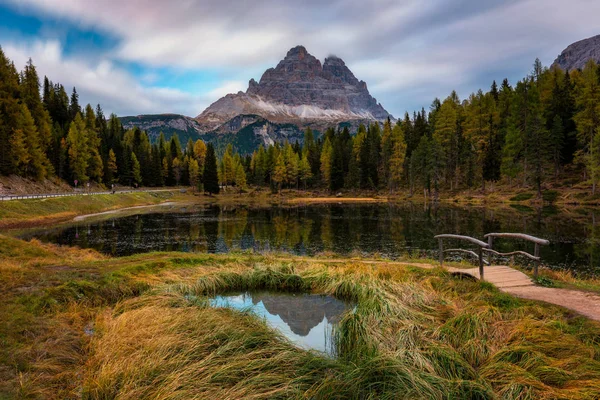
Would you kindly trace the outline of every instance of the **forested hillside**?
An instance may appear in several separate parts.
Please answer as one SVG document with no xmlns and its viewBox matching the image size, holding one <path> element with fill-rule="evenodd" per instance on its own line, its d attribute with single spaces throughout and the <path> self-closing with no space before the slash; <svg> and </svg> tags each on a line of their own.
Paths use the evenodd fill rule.
<svg viewBox="0 0 600 400">
<path fill-rule="evenodd" d="M 63 85 L 54 83 L 45 76 L 42 91 L 36 69 L 31 60 L 19 74 L 14 65 L 0 49 L 0 175 L 17 175 L 37 180 L 57 176 L 74 185 L 76 180 L 79 185 L 92 181 L 109 185 L 113 184 L 157 186 L 186 184 L 197 185 L 201 182 L 207 150 L 214 151 L 211 146 L 206 146 L 203 141 L 189 142 L 184 150 L 175 134 L 168 143 L 161 134 L 157 142 L 151 146 L 147 133 L 137 128 L 124 130 L 118 117 L 113 114 L 106 120 L 100 104 L 94 109 L 90 104 L 81 108 L 75 87 L 69 97 Z"/>
<path fill-rule="evenodd" d="M 307 128 L 303 144 L 289 143 L 261 147 L 250 156 L 240 156 L 230 144 L 218 161 L 213 148 L 200 140 L 181 146 L 176 134 L 167 142 L 163 135 L 152 145 L 146 133 L 138 128 L 125 130 L 115 114 L 106 119 L 100 106 L 80 106 L 75 88 L 69 98 L 64 87 L 45 78 L 42 85 L 31 60 L 19 74 L 14 65 L 0 50 L 0 174 L 14 174 L 40 180 L 54 175 L 67 181 L 133 184 L 150 186 L 181 185 L 201 186 L 208 178 L 212 192 L 218 191 L 217 178 L 220 184 L 244 187 L 248 184 L 269 186 L 274 190 L 287 187 L 308 187 L 338 190 L 343 188 L 394 191 L 426 189 L 435 197 L 440 190 L 485 189 L 487 183 L 500 182 L 534 187 L 540 195 L 544 185 L 568 176 L 590 184 L 591 192 L 595 194 L 600 171 L 600 68 L 590 60 L 584 69 L 565 72 L 558 68 L 546 69 L 537 59 L 531 73 L 513 86 L 505 79 L 499 86 L 494 81 L 488 91 L 478 91 L 462 101 L 454 91 L 445 100 L 434 99 L 428 111 L 423 109 L 399 120 L 360 126 L 356 135 L 352 136 L 347 129 L 328 129 L 319 139 Z"/>
</svg>

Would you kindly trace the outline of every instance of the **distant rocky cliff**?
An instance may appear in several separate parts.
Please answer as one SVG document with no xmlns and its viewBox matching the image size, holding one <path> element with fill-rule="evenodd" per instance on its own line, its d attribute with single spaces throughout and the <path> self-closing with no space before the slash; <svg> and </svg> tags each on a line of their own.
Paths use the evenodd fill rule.
<svg viewBox="0 0 600 400">
<path fill-rule="evenodd" d="M 196 140 L 200 138 L 202 132 L 197 122 L 192 118 L 176 114 L 160 114 L 156 115 L 145 115 L 122 117 L 120 119 L 122 124 L 125 129 L 131 129 L 138 126 L 140 129 L 148 132 L 149 137 L 152 142 L 156 141 L 162 131 L 168 141 L 173 134 L 178 134 L 181 144 L 185 145 L 189 139 Z"/>
<path fill-rule="evenodd" d="M 291 123 L 301 127 L 312 124 L 335 123 L 356 120 L 382 121 L 391 116 L 369 93 L 366 83 L 358 80 L 341 59 L 334 56 L 326 58 L 323 65 L 302 46 L 298 46 L 291 49 L 278 65 L 265 71 L 259 82 L 251 78 L 247 91 L 228 95 L 218 100 L 201 113 L 196 119 L 202 128 L 208 131 L 219 129 L 230 120 L 240 115 L 257 115 L 275 123 Z"/>
<path fill-rule="evenodd" d="M 558 57 L 554 62 L 553 66 L 557 65 L 564 70 L 583 69 L 586 63 L 591 59 L 595 60 L 598 63 L 600 63 L 600 35 L 598 35 L 593 37 L 576 42 L 568 46 Z"/>
<path fill-rule="evenodd" d="M 171 114 L 157 115 L 146 115 L 120 118 L 126 130 L 135 126 L 149 132 L 151 140 L 155 140 L 161 131 L 169 138 L 172 134 L 177 133 L 183 146 L 190 139 L 200 138 L 216 144 L 219 150 L 231 142 L 240 153 L 250 153 L 262 144 L 266 146 L 278 142 L 302 142 L 304 130 L 309 126 L 316 134 L 324 132 L 327 128 L 345 126 L 354 132 L 360 123 L 366 124 L 376 121 L 382 122 L 389 117 L 394 119 L 370 94 L 364 81 L 359 81 L 341 59 L 335 56 L 327 57 L 322 64 L 301 45 L 290 49 L 285 58 L 274 68 L 267 69 L 258 82 L 251 78 L 247 91 L 227 95 L 216 101 L 194 119 L 180 115 Z"/>
</svg>

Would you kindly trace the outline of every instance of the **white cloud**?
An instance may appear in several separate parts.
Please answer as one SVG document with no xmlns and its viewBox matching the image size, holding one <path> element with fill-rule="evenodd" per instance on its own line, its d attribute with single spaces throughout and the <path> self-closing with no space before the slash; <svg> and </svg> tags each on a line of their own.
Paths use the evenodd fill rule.
<svg viewBox="0 0 600 400">
<path fill-rule="evenodd" d="M 62 53 L 60 43 L 56 41 L 36 41 L 30 44 L 18 43 L 7 43 L 3 45 L 3 49 L 7 56 L 14 61 L 17 68 L 22 68 L 31 56 L 41 78 L 46 75 L 52 80 L 63 84 L 68 92 L 75 86 L 80 96 L 80 103 L 101 103 L 106 113 L 115 112 L 122 116 L 131 114 L 176 112 L 191 115 L 195 115 L 210 103 L 210 97 L 192 95 L 175 89 L 158 87 L 146 87 L 139 84 L 136 79 L 125 71 L 114 67 L 110 60 L 103 60 L 93 65 L 81 59 L 73 58 L 65 58 Z"/>
<path fill-rule="evenodd" d="M 534 58 L 538 55 L 546 65 L 569 43 L 598 33 L 597 17 L 600 13 L 600 3 L 596 0 L 488 0 L 434 0 L 427 2 L 412 0 L 309 0 L 301 1 L 265 0 L 258 2 L 244 2 L 237 0 L 192 0 L 167 2 L 160 0 L 0 0 L 11 3 L 22 10 L 69 19 L 74 23 L 116 36 L 118 43 L 105 58 L 104 71 L 79 59 L 74 64 L 82 64 L 95 82 L 104 82 L 109 88 L 95 87 L 95 92 L 110 92 L 115 110 L 155 110 L 164 105 L 166 110 L 197 115 L 203 108 L 191 109 L 214 101 L 225 91 L 244 90 L 247 81 L 258 66 L 273 65 L 294 45 L 303 44 L 313 54 L 321 59 L 332 53 L 344 59 L 360 80 L 366 80 L 373 94 L 395 115 L 403 114 L 405 108 L 420 105 L 423 98 L 444 97 L 454 88 L 463 97 L 480 87 L 488 87 L 492 78 L 503 79 L 495 74 L 506 70 L 518 75 L 508 76 L 513 81 L 527 73 Z M 163 102 L 164 91 L 145 87 L 154 84 L 156 77 L 150 73 L 141 77 L 139 82 L 107 62 L 123 60 L 154 67 L 166 66 L 194 70 L 208 68 L 220 70 L 219 88 L 207 94 L 207 98 L 178 93 L 180 101 Z M 127 84 L 133 94 L 118 93 L 118 86 L 108 76 Z M 48 47 L 46 58 L 61 57 L 55 48 Z M 133 100 L 140 93 L 152 98 Z M 82 78 L 69 75 L 68 80 Z M 82 82 L 79 86 L 94 84 Z"/>
<path fill-rule="evenodd" d="M 353 70 L 359 77 L 367 82 L 375 82 L 375 85 L 369 85 L 370 91 L 384 93 L 390 91 L 397 92 L 405 88 L 426 85 L 440 85 L 450 81 L 460 85 L 468 78 L 462 75 L 463 71 L 455 65 L 451 64 L 434 63 L 430 63 L 418 61 L 366 60 L 355 64 Z M 425 70 L 429 71 L 427 75 L 423 74 Z"/>
<path fill-rule="evenodd" d="M 208 92 L 206 96 L 210 98 L 218 99 L 230 93 L 236 93 L 240 91 L 244 91 L 247 87 L 247 83 L 240 81 L 226 81 L 220 86 Z"/>
</svg>

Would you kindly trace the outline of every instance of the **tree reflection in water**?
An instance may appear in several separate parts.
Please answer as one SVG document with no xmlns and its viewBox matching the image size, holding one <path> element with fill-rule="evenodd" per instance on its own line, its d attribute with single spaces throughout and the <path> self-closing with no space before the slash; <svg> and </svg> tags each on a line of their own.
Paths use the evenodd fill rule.
<svg viewBox="0 0 600 400">
<path fill-rule="evenodd" d="M 25 233 L 21 236 L 27 239 L 35 237 L 45 241 L 93 248 L 112 255 L 127 255 L 150 251 L 225 252 L 233 250 L 260 251 L 284 251 L 304 255 L 328 252 L 347 254 L 380 255 L 393 258 L 409 254 L 413 256 L 427 255 L 435 257 L 436 242 L 433 235 L 449 232 L 482 238 L 484 234 L 493 231 L 522 232 L 549 239 L 552 245 L 542 247 L 542 261 L 550 266 L 600 274 L 600 234 L 594 210 L 578 209 L 562 211 L 549 207 L 538 209 L 520 206 L 497 209 L 487 209 L 483 207 L 423 206 L 407 203 L 402 205 L 384 204 L 334 204 L 291 207 L 246 208 L 238 206 L 220 207 L 216 206 L 189 208 L 182 212 L 170 212 L 117 217 L 112 219 Z M 526 244 L 508 240 L 498 240 L 495 245 L 499 251 L 504 252 L 520 249 Z"/>
</svg>

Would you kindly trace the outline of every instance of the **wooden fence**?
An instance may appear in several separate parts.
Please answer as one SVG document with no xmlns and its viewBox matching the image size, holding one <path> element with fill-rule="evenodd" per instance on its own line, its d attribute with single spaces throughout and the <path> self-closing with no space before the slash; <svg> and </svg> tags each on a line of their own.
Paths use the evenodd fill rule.
<svg viewBox="0 0 600 400">
<path fill-rule="evenodd" d="M 484 280 L 484 264 L 491 265 L 491 255 L 506 256 L 513 256 L 518 255 L 526 257 L 534 261 L 534 278 L 538 277 L 538 268 L 541 260 L 540 255 L 540 245 L 549 245 L 550 241 L 529 235 L 520 233 L 489 233 L 483 236 L 489 241 L 487 243 L 473 237 L 450 234 L 446 234 L 436 235 L 435 238 L 438 239 L 439 249 L 439 257 L 440 265 L 443 265 L 444 259 L 444 253 L 453 252 L 462 252 L 478 258 L 480 279 Z M 506 238 L 519 239 L 532 242 L 534 243 L 534 255 L 521 250 L 505 253 L 501 253 L 492 249 L 494 238 Z M 471 250 L 459 248 L 444 249 L 444 239 L 452 239 L 470 242 L 477 246 L 477 253 Z M 487 261 L 483 256 L 484 252 L 488 254 Z"/>
</svg>

